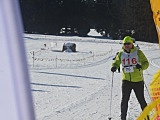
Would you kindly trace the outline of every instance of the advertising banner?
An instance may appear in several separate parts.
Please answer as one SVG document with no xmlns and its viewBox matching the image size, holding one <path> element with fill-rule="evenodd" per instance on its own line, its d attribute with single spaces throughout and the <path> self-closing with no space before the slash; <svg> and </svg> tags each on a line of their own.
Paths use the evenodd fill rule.
<svg viewBox="0 0 160 120">
<path fill-rule="evenodd" d="M 154 21 L 157 31 L 159 42 L 159 48 L 160 46 L 160 0 L 150 0 L 151 8 L 153 13 L 153 17 Z"/>
</svg>

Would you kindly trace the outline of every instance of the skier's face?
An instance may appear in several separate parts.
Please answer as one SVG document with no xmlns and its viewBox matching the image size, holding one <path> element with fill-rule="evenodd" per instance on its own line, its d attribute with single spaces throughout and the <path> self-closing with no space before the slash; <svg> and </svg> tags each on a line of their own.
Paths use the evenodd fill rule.
<svg viewBox="0 0 160 120">
<path fill-rule="evenodd" d="M 124 43 L 123 46 L 124 44 L 124 49 L 129 52 L 132 48 L 133 47 L 132 43 Z"/>
</svg>

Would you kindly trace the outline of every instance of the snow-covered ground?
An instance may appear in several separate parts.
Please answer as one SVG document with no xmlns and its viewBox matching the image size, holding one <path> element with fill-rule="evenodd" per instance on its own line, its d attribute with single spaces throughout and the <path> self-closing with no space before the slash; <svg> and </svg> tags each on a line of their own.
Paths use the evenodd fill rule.
<svg viewBox="0 0 160 120">
<path fill-rule="evenodd" d="M 112 120 L 118 120 L 120 115 L 121 89 L 121 73 L 116 72 L 113 77 L 113 87 L 112 89 L 113 93 L 111 99 L 111 88 L 112 74 L 110 70 L 112 62 L 113 62 L 112 58 L 115 56 L 116 52 L 120 50 L 122 46 L 120 43 L 121 40 L 111 40 L 102 38 L 93 30 L 89 33 L 90 37 L 82 37 L 72 36 L 68 37 L 64 36 L 39 35 L 33 34 L 25 34 L 24 37 L 26 48 L 26 52 L 28 60 L 28 64 L 31 81 L 31 85 L 33 97 L 36 116 L 36 120 L 108 120 L 108 117 L 112 116 Z M 148 69 L 144 72 L 144 76 L 145 82 L 148 88 L 153 76 L 160 68 L 160 51 L 157 44 L 136 41 L 135 45 L 138 44 L 145 54 L 149 61 L 150 65 Z M 129 103 L 128 117 L 136 120 L 136 118 L 142 112 L 133 91 L 131 95 Z M 77 52 L 73 53 L 61 52 L 63 44 L 68 42 L 72 42 L 76 44 L 76 48 Z M 150 103 L 150 99 L 146 87 L 145 88 L 145 97 L 148 103 Z M 109 107 L 112 100 L 112 108 Z M 111 115 L 109 114 L 111 109 Z"/>
</svg>

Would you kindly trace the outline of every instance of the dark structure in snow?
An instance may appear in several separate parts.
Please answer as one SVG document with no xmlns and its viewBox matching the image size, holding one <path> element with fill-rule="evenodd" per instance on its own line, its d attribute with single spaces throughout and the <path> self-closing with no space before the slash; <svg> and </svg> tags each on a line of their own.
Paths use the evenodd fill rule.
<svg viewBox="0 0 160 120">
<path fill-rule="evenodd" d="M 62 52 L 76 52 L 76 44 L 74 43 L 64 43 L 63 45 Z"/>
</svg>

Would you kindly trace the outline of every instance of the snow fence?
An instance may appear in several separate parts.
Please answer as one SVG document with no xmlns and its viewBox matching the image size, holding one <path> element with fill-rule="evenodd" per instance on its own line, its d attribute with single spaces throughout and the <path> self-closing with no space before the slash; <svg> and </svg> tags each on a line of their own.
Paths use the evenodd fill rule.
<svg viewBox="0 0 160 120">
<path fill-rule="evenodd" d="M 113 49 L 109 50 L 110 51 L 106 51 L 92 52 L 93 51 L 85 52 L 75 52 L 71 53 L 63 52 L 55 52 L 49 49 L 40 49 L 42 50 L 32 51 L 27 53 L 28 61 L 29 66 L 33 68 L 42 68 L 53 69 L 60 68 L 64 69 L 68 68 L 68 69 L 72 68 L 76 68 L 80 67 L 96 65 L 103 63 L 107 61 L 113 57 L 112 53 L 113 51 Z"/>
<path fill-rule="evenodd" d="M 143 111 L 137 119 L 138 120 L 160 120 L 160 70 L 155 74 L 154 75 L 152 81 L 152 83 L 150 85 L 150 93 L 152 100 L 152 101 Z M 149 119 L 147 117 L 148 115 Z"/>
</svg>

